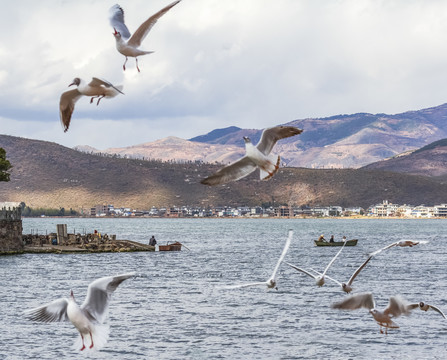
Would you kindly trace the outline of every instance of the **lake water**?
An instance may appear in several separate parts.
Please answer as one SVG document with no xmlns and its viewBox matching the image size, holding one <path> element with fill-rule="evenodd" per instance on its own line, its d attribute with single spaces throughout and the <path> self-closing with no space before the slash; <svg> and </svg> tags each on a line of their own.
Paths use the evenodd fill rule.
<svg viewBox="0 0 447 360">
<path fill-rule="evenodd" d="M 312 241 L 321 234 L 360 239 L 357 247 L 346 247 L 327 275 L 346 282 L 353 272 L 366 258 L 366 254 L 395 241 L 405 239 L 430 241 L 411 248 L 394 247 L 374 257 L 354 282 L 354 293 L 372 291 L 378 308 L 385 308 L 390 296 L 399 294 L 411 303 L 422 301 L 438 306 L 447 314 L 447 249 L 446 244 L 447 220 L 234 219 L 23 219 L 24 233 L 39 232 L 55 232 L 57 223 L 67 223 L 69 232 L 98 232 L 118 235 L 116 239 L 129 239 L 147 243 L 150 236 L 154 234 L 159 244 L 180 241 L 189 248 L 178 252 L 107 253 L 101 254 L 32 254 L 0 257 L 0 359 L 73 359 L 83 357 L 98 359 L 416 359 L 445 359 L 447 355 L 447 321 L 434 311 L 423 312 L 417 309 L 410 315 L 396 318 L 399 329 L 391 329 L 387 335 L 379 333 L 379 327 L 366 309 L 343 311 L 330 309 L 330 304 L 346 297 L 339 287 L 328 280 L 322 288 L 317 287 L 311 278 L 282 264 L 278 277 L 278 290 L 266 291 L 265 286 L 222 291 L 219 286 L 265 280 L 269 277 L 283 248 L 289 228 L 295 232 L 286 261 L 305 268 L 312 268 L 322 271 L 339 249 L 315 247 Z M 113 295 L 110 307 L 110 335 L 108 343 L 101 351 L 81 355 L 71 347 L 78 334 L 70 323 L 34 323 L 24 318 L 21 312 L 61 297 L 68 297 L 72 288 L 80 304 L 83 300 L 89 283 L 97 278 L 136 270 L 139 276 L 123 283 Z"/>
</svg>

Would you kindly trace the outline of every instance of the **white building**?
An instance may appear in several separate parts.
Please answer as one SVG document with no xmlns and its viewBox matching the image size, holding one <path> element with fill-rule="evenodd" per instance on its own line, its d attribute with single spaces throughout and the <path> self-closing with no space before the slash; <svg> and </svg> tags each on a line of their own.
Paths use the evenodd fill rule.
<svg viewBox="0 0 447 360">
<path fill-rule="evenodd" d="M 371 210 L 372 215 L 379 216 L 377 217 L 382 217 L 395 216 L 398 212 L 399 205 L 388 202 L 388 200 L 384 200 L 382 204 L 378 204 L 372 207 Z"/>
<path fill-rule="evenodd" d="M 447 217 L 447 204 L 442 204 L 440 205 L 435 205 L 434 208 L 434 216 L 439 217 Z"/>
</svg>

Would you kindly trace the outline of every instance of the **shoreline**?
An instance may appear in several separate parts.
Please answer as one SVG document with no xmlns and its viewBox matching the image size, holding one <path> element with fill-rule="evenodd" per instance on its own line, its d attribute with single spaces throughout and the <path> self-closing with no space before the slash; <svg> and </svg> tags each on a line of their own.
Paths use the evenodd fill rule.
<svg viewBox="0 0 447 360">
<path fill-rule="evenodd" d="M 384 217 L 370 216 L 329 216 L 325 217 L 297 216 L 280 216 L 282 217 L 268 216 L 265 217 L 261 216 L 225 216 L 217 217 L 219 216 L 207 217 L 168 217 L 146 216 L 132 216 L 128 217 L 106 216 L 97 217 L 93 216 L 45 216 L 43 217 L 40 216 L 36 217 L 23 217 L 20 219 L 46 219 L 44 218 L 53 219 L 161 219 L 180 220 L 187 219 L 208 220 L 223 219 L 221 220 L 232 219 L 259 219 L 263 220 L 268 219 L 272 219 L 279 220 L 284 219 L 307 220 L 361 220 L 365 219 L 370 220 L 446 220 L 447 217 L 394 217 L 388 216 Z"/>
</svg>

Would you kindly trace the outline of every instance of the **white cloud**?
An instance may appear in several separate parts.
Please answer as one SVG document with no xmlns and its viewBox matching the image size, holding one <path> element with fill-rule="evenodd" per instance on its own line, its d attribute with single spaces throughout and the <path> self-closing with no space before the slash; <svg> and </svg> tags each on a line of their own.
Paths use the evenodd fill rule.
<svg viewBox="0 0 447 360">
<path fill-rule="evenodd" d="M 0 133 L 53 141 L 68 146 L 86 144 L 99 148 L 132 145 L 172 135 L 187 138 L 202 134 L 216 128 L 234 125 L 241 127 L 260 128 L 301 118 L 329 116 L 341 113 L 368 112 L 396 113 L 445 103 L 447 48 L 443 35 L 447 33 L 447 3 L 442 1 L 404 0 L 387 1 L 365 0 L 225 0 L 183 0 L 158 21 L 140 47 L 156 52 L 139 58 L 141 73 L 136 72 L 134 59 L 129 59 L 126 72 L 121 69 L 125 58 L 116 51 L 112 30 L 108 22 L 108 10 L 116 1 L 82 0 L 75 2 L 57 0 L 23 1 L 6 4 L 0 14 L 0 31 L 8 36 L 1 38 L 0 47 Z M 60 95 L 76 76 L 87 79 L 96 76 L 124 86 L 125 95 L 102 101 L 98 108 L 83 98 L 77 104 L 69 131 L 64 135 L 59 124 L 58 103 Z M 125 11 L 126 22 L 131 33 L 149 16 L 168 4 L 171 0 L 124 0 L 119 2 Z"/>
</svg>

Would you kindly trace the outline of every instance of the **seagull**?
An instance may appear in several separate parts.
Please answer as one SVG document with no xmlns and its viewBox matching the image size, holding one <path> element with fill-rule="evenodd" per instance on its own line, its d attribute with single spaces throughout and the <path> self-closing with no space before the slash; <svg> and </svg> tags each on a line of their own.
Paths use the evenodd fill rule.
<svg viewBox="0 0 447 360">
<path fill-rule="evenodd" d="M 437 312 L 441 315 L 446 319 L 447 319 L 447 318 L 443 312 L 438 308 L 432 305 L 427 304 L 423 302 L 418 302 L 420 303 L 411 304 L 407 305 L 407 309 L 408 308 L 411 310 L 415 308 L 418 308 L 422 310 L 423 311 L 427 311 L 430 309 L 431 309 Z"/>
<path fill-rule="evenodd" d="M 64 133 L 68 130 L 75 104 L 81 96 L 91 96 L 90 104 L 96 98 L 98 98 L 97 105 L 99 105 L 100 100 L 105 97 L 110 98 L 115 97 L 118 93 L 125 94 L 121 91 L 123 86 L 115 86 L 107 81 L 93 77 L 89 84 L 79 78 L 77 76 L 69 86 L 76 85 L 77 88 L 63 92 L 60 98 L 60 119 L 64 129 Z"/>
<path fill-rule="evenodd" d="M 124 10 L 117 4 L 111 7 L 109 11 L 110 15 L 110 22 L 113 27 L 115 32 L 113 34 L 115 37 L 117 50 L 126 57 L 126 59 L 123 65 L 123 70 L 127 70 L 125 66 L 129 57 L 135 57 L 137 70 L 140 72 L 138 65 L 138 61 L 137 57 L 143 55 L 153 53 L 153 51 L 146 51 L 138 49 L 144 39 L 160 17 L 181 1 L 182 0 L 177 0 L 168 5 L 150 17 L 140 25 L 132 36 L 124 22 Z"/>
<path fill-rule="evenodd" d="M 292 126 L 276 126 L 264 130 L 260 140 L 256 146 L 253 145 L 248 137 L 244 137 L 246 151 L 246 155 L 235 162 L 219 170 L 214 174 L 202 180 L 201 183 L 210 186 L 222 184 L 232 181 L 236 181 L 247 176 L 258 168 L 260 169 L 260 180 L 269 180 L 278 171 L 280 162 L 280 156 L 276 155 L 270 153 L 278 140 L 294 136 L 300 134 L 303 130 L 297 128 Z"/>
<path fill-rule="evenodd" d="M 332 304 L 331 308 L 338 309 L 343 309 L 352 310 L 362 308 L 366 308 L 368 310 L 380 327 L 380 333 L 383 333 L 382 327 L 385 327 L 385 334 L 387 334 L 387 328 L 400 328 L 392 319 L 401 315 L 409 315 L 411 309 L 403 299 L 397 296 L 390 297 L 388 306 L 382 311 L 375 308 L 375 302 L 372 293 L 362 293 L 349 296 L 344 300 L 340 302 Z"/>
<path fill-rule="evenodd" d="M 359 266 L 350 278 L 347 283 L 342 283 L 326 275 L 327 278 L 333 281 L 341 286 L 342 290 L 346 292 L 346 293 L 350 293 L 352 290 L 352 284 L 354 280 L 360 272 L 367 264 L 371 259 L 374 256 L 370 255 L 363 263 L 363 264 Z"/>
<path fill-rule="evenodd" d="M 301 272 L 315 279 L 316 283 L 316 285 L 321 286 L 319 287 L 324 286 L 326 273 L 330 267 L 334 262 L 341 252 L 346 244 L 346 240 L 341 248 L 329 263 L 325 269 L 323 273 L 319 273 L 312 269 L 311 270 L 316 272 L 318 275 L 313 274 L 308 271 L 286 262 L 285 263 L 296 270 Z"/>
<path fill-rule="evenodd" d="M 108 305 L 112 294 L 121 283 L 125 280 L 135 276 L 135 272 L 120 275 L 100 278 L 90 283 L 84 303 L 79 307 L 74 298 L 73 291 L 71 291 L 70 298 L 61 298 L 39 307 L 25 311 L 25 314 L 30 320 L 44 322 L 60 322 L 70 320 L 75 327 L 79 331 L 82 343 L 81 351 L 85 349 L 84 336 L 90 335 L 90 344 L 89 349 L 95 348 L 99 349 L 106 343 L 108 334 L 108 326 L 103 326 L 108 314 Z"/>
<path fill-rule="evenodd" d="M 260 282 L 256 282 L 238 285 L 228 286 L 223 287 L 226 289 L 231 289 L 247 287 L 254 286 L 262 285 L 267 286 L 267 290 L 274 288 L 277 290 L 276 284 L 277 284 L 276 274 L 290 246 L 292 237 L 293 235 L 293 231 L 289 230 L 287 239 L 281 255 L 278 261 L 270 278 L 266 281 Z"/>
<path fill-rule="evenodd" d="M 376 255 L 384 250 L 397 246 L 402 247 L 411 247 L 415 246 L 419 244 L 424 244 L 429 242 L 427 241 L 417 241 L 405 240 L 401 240 L 388 245 L 370 254 L 372 256 Z"/>
</svg>

